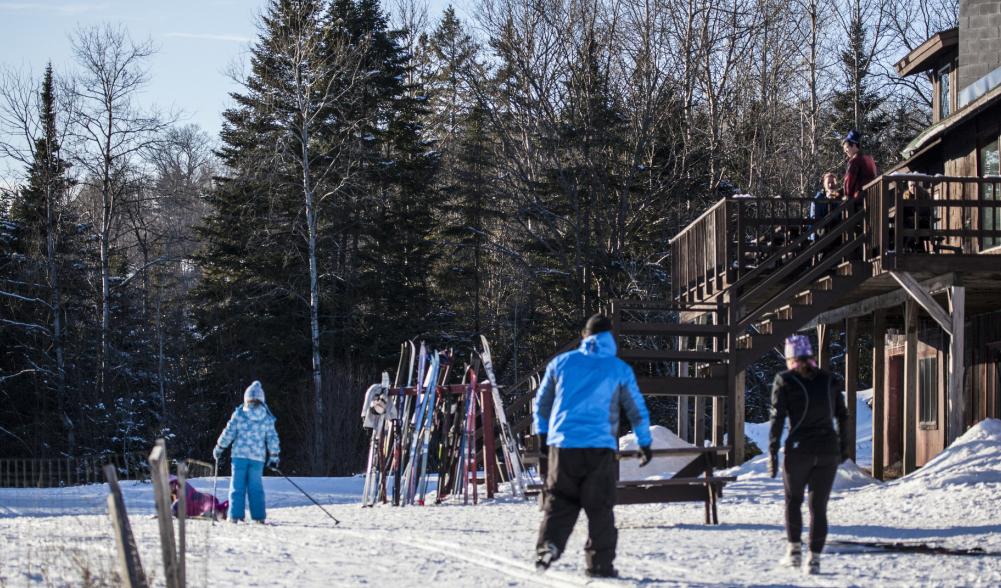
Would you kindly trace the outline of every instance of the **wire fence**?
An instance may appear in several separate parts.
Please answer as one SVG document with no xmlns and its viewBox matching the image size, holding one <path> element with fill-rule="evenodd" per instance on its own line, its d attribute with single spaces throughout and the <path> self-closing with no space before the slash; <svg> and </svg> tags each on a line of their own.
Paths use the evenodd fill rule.
<svg viewBox="0 0 1001 588">
<path fill-rule="evenodd" d="M 105 465 L 113 465 L 118 476 L 144 568 L 151 585 L 163 585 L 163 567 L 147 451 L 74 458 L 0 459 L 0 537 L 5 543 L 0 549 L 0 586 L 41 585 L 66 586 L 122 586 L 117 565 L 117 553 L 107 505 L 108 489 L 102 470 Z M 188 523 L 187 543 L 188 563 L 187 584 L 191 586 L 209 585 L 208 561 L 212 527 L 208 521 Z M 187 478 L 204 490 L 213 473 L 212 464 L 195 460 L 184 460 L 188 467 Z M 170 474 L 176 474 L 178 461 L 170 464 Z"/>
<path fill-rule="evenodd" d="M 94 456 L 59 458 L 34 458 L 28 459 L 6 458 L 0 459 L 0 488 L 55 488 L 100 483 L 104 483 L 103 468 L 107 465 L 114 465 L 119 478 L 125 480 L 149 480 L 149 466 L 144 452 L 132 452 L 121 454 L 110 454 Z"/>
</svg>

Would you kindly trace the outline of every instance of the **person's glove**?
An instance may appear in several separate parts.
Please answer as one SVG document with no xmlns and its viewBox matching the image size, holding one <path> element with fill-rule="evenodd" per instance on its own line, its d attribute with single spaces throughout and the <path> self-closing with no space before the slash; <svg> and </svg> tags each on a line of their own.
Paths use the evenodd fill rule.
<svg viewBox="0 0 1001 588">
<path fill-rule="evenodd" d="M 768 475 L 772 478 L 776 478 L 778 471 L 778 458 L 777 453 L 769 453 L 768 470 Z"/>
<path fill-rule="evenodd" d="M 641 455 L 639 467 L 643 467 L 647 465 L 652 461 L 653 455 L 652 450 L 650 446 L 640 446 L 639 451 Z"/>
<path fill-rule="evenodd" d="M 277 455 L 271 455 L 269 458 L 268 465 L 273 469 L 277 470 L 279 465 L 279 456 Z"/>
<path fill-rule="evenodd" d="M 548 476 L 548 443 L 547 445 L 548 437 L 546 433 L 539 433 L 537 437 L 539 445 L 539 473 L 544 482 Z"/>
<path fill-rule="evenodd" d="M 216 445 L 213 451 L 213 456 L 215 460 L 215 461 L 219 461 L 222 457 L 224 452 L 224 448 L 221 448 L 223 447 Z"/>
</svg>

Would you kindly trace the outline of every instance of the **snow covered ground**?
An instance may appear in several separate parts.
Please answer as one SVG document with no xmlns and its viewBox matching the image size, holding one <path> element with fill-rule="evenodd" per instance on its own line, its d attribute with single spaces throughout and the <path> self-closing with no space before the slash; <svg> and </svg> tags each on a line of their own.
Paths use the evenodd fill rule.
<svg viewBox="0 0 1001 588">
<path fill-rule="evenodd" d="M 361 509 L 357 503 L 363 482 L 360 478 L 295 479 L 343 522 L 337 527 L 282 478 L 266 478 L 271 526 L 216 524 L 196 520 L 189 524 L 188 578 L 191 585 L 234 586 L 405 586 L 427 584 L 450 586 L 697 585 L 701 586 L 788 585 L 823 586 L 1001 586 L 1001 421 L 988 420 L 971 430 L 947 451 L 913 475 L 883 485 L 868 478 L 856 467 L 844 468 L 830 506 L 831 534 L 821 576 L 809 577 L 775 566 L 784 548 L 781 479 L 767 478 L 763 456 L 731 472 L 740 478 L 728 487 L 719 506 L 721 526 L 705 526 L 701 504 L 637 505 L 616 507 L 620 533 L 617 563 L 623 580 L 586 582 L 583 572 L 584 525 L 578 525 L 564 558 L 543 576 L 533 572 L 531 556 L 540 513 L 535 505 L 504 498 L 480 505 Z M 111 577 L 114 549 L 106 517 L 103 513 L 104 486 L 61 490 L 0 490 L 0 586 L 84 584 L 86 575 L 97 586 Z M 127 484 L 127 501 L 146 570 L 163 585 L 155 519 L 150 518 L 152 503 L 149 485 Z M 922 553 L 919 546 L 951 551 L 958 554 Z M 194 480 L 202 491 L 211 488 L 210 478 Z M 973 556 L 957 553 L 979 549 Z M 889 549 L 858 543 L 894 546 Z"/>
</svg>

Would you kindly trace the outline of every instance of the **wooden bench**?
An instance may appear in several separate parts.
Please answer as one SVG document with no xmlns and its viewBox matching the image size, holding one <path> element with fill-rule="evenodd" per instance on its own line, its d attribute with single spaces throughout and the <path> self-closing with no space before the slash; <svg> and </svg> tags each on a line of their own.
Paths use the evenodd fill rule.
<svg viewBox="0 0 1001 588">
<path fill-rule="evenodd" d="M 729 452 L 729 447 L 691 447 L 652 450 L 654 457 L 693 455 L 693 459 L 670 478 L 661 480 L 630 480 L 617 482 L 617 504 L 635 504 L 681 502 L 702 502 L 705 506 L 705 524 L 719 524 L 717 502 L 726 483 L 734 481 L 735 477 L 714 475 L 714 455 Z M 534 464 L 541 473 L 540 452 L 537 440 L 532 436 L 526 438 L 525 465 Z M 528 495 L 538 495 L 544 500 L 542 484 L 532 484 L 527 487 Z M 638 459 L 641 455 L 639 451 L 620 451 L 617 459 Z"/>
</svg>

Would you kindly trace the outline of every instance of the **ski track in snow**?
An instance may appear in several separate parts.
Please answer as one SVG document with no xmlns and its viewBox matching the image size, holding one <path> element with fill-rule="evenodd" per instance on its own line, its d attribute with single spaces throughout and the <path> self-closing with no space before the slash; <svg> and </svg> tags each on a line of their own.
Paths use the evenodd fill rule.
<svg viewBox="0 0 1001 588">
<path fill-rule="evenodd" d="M 857 468 L 843 467 L 830 506 L 830 534 L 820 576 L 809 577 L 776 565 L 785 548 L 781 479 L 767 478 L 763 456 L 731 471 L 739 480 L 727 487 L 719 505 L 721 526 L 704 526 L 701 503 L 618 506 L 615 511 L 620 532 L 616 564 L 623 577 L 618 580 L 591 580 L 582 575 L 586 523 L 582 514 L 563 558 L 544 574 L 535 573 L 533 562 L 535 535 L 541 516 L 536 504 L 516 501 L 506 494 L 477 506 L 454 503 L 423 507 L 359 507 L 363 478 L 301 478 L 296 480 L 342 522 L 338 527 L 282 478 L 265 478 L 271 525 L 189 522 L 187 576 L 191 586 L 476 586 L 764 586 L 1000 586 L 1001 578 L 1001 420 L 982 423 L 925 468 L 906 478 L 883 484 L 865 478 Z M 111 577 L 115 549 L 104 507 L 104 485 L 53 490 L 0 489 L 0 586 L 81 586 L 85 575 Z M 152 519 L 152 493 L 148 484 L 124 483 L 126 500 L 145 569 L 160 587 L 163 583 L 156 519 Z M 983 549 L 988 555 L 960 556 L 886 550 L 846 542 L 924 545 L 958 550 Z M 192 481 L 201 490 L 211 489 L 211 478 Z"/>
</svg>

